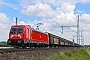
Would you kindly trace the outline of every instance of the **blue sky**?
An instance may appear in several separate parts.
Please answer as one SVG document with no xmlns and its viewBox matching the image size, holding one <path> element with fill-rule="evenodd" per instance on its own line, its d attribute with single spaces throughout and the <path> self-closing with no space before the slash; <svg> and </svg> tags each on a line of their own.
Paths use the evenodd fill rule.
<svg viewBox="0 0 90 60">
<path fill-rule="evenodd" d="M 14 8 L 10 7 L 6 6 L 8 5 L 3 6 L 2 4 L 0 11 L 1 12 L 2 12 L 6 14 L 8 14 L 6 15 L 12 19 L 12 17 L 19 17 L 17 18 L 22 20 L 23 19 L 24 21 L 29 20 L 35 20 L 35 19 L 39 20 L 41 17 L 38 18 L 38 16 L 27 16 L 23 14 L 20 13 L 20 10 L 24 8 L 20 6 L 20 1 L 18 0 L 1 0 L 4 1 L 6 3 L 8 3 L 12 5 L 15 5 L 16 7 L 16 11 Z M 90 12 L 90 2 L 86 3 L 79 3 L 75 4 L 75 7 L 74 14 L 81 14 L 85 13 L 89 14 Z M 54 10 L 56 10 L 57 6 L 55 6 L 52 4 L 50 4 L 51 8 Z M 76 11 L 79 10 L 81 12 Z M 30 2 L 29 2 L 30 4 L 32 3 Z M 24 18 L 22 18 L 23 16 Z"/>
<path fill-rule="evenodd" d="M 90 3 L 82 4 L 84 3 L 77 3 L 75 9 L 75 15 L 76 14 L 79 12 L 76 12 L 76 10 L 79 10 L 83 12 L 78 14 L 82 14 L 85 13 L 90 14 Z"/>
<path fill-rule="evenodd" d="M 73 25 L 71 26 L 76 25 L 77 25 L 77 14 L 81 15 L 80 16 L 80 30 L 86 30 L 90 30 L 89 25 L 90 27 L 90 19 L 89 21 L 90 13 L 90 0 L 1 0 L 0 3 L 0 20 L 1 18 L 0 23 L 0 34 L 1 32 L 0 36 L 1 36 L 0 40 L 2 41 L 4 41 L 2 40 L 7 41 L 8 37 L 8 33 L 9 33 L 10 26 L 15 24 L 15 17 L 19 18 L 18 19 L 18 24 L 28 24 L 32 26 L 33 28 L 37 28 L 35 27 L 37 23 L 42 23 L 44 24 L 40 26 L 40 30 L 43 31 L 45 31 L 50 32 L 54 34 L 68 39 L 72 41 L 74 35 L 75 36 L 76 36 L 76 33 L 72 31 L 72 30 L 76 31 L 76 28 L 72 27 L 74 28 L 67 29 L 69 28 L 64 28 L 64 33 L 66 34 L 61 34 L 60 31 L 62 30 L 61 27 L 61 26 L 66 25 L 70 25 L 68 26 Z M 89 34 L 90 32 L 88 31 L 87 32 L 83 32 L 84 37 L 85 41 L 85 44 L 90 44 L 89 42 L 90 42 L 89 40 L 90 38 L 89 39 L 90 34 Z M 75 37 L 75 43 L 77 41 Z M 70 31 L 72 32 L 66 32 L 66 31 Z M 3 26 L 5 27 L 2 27 Z M 3 32 L 5 33 L 2 33 Z"/>
</svg>

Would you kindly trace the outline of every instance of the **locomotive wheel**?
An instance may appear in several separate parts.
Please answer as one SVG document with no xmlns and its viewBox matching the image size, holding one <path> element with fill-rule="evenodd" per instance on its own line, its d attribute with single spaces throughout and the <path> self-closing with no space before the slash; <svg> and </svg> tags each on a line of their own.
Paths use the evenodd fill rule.
<svg viewBox="0 0 90 60">
<path fill-rule="evenodd" d="M 25 49 L 27 47 L 23 44 L 22 43 L 22 48 Z"/>
<path fill-rule="evenodd" d="M 18 49 L 20 47 L 18 46 L 13 47 Z"/>
</svg>

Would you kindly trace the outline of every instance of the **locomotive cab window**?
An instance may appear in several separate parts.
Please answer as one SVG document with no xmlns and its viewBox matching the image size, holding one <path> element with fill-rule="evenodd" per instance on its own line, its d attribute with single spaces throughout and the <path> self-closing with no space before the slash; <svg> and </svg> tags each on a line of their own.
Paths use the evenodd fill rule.
<svg viewBox="0 0 90 60">
<path fill-rule="evenodd" d="M 23 28 L 19 27 L 17 28 L 12 28 L 11 31 L 13 33 L 21 33 L 23 30 Z"/>
</svg>

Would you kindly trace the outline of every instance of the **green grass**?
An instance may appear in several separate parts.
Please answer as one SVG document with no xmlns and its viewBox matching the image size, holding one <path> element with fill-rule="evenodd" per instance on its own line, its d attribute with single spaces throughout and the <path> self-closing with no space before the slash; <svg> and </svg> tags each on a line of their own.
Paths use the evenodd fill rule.
<svg viewBox="0 0 90 60">
<path fill-rule="evenodd" d="M 53 54 L 50 56 L 46 58 L 43 57 L 45 56 L 35 57 L 37 58 L 31 57 L 29 60 L 90 60 L 90 58 L 86 51 L 87 48 L 83 47 L 85 48 L 76 49 L 72 50 L 66 50 L 62 52 L 59 52 L 55 54 Z M 26 58 L 23 56 L 21 56 L 20 59 L 21 60 L 22 60 Z M 27 60 L 29 59 L 26 59 Z"/>
<path fill-rule="evenodd" d="M 79 48 L 81 49 L 76 49 L 71 51 L 69 50 L 64 51 L 54 55 L 51 56 L 54 58 L 49 58 L 52 60 L 56 60 L 54 59 L 59 60 L 90 60 L 90 58 L 88 54 L 87 53 L 85 48 Z M 49 59 L 48 59 L 48 60 L 49 60 Z"/>
<path fill-rule="evenodd" d="M 87 50 L 90 51 L 90 47 L 88 47 Z"/>
</svg>

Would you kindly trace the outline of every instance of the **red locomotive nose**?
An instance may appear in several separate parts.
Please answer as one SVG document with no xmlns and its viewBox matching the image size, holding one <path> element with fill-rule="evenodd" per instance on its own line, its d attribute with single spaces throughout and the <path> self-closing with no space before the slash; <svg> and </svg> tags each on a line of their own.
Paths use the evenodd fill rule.
<svg viewBox="0 0 90 60">
<path fill-rule="evenodd" d="M 18 40 L 16 39 L 21 39 L 22 37 L 23 27 L 21 26 L 13 26 L 10 31 L 10 33 L 9 38 L 11 39 Z"/>
</svg>

